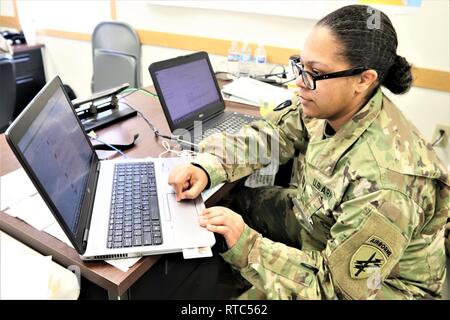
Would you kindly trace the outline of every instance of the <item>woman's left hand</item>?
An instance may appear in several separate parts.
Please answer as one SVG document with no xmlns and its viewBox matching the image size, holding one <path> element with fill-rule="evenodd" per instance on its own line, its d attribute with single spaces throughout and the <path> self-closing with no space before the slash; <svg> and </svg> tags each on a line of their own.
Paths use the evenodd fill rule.
<svg viewBox="0 0 450 320">
<path fill-rule="evenodd" d="M 205 209 L 200 217 L 200 225 L 207 228 L 210 231 L 218 233 L 223 235 L 227 244 L 228 248 L 230 248 L 234 246 L 240 237 L 244 229 L 245 224 L 241 216 L 235 212 L 225 207 L 218 206 Z"/>
</svg>

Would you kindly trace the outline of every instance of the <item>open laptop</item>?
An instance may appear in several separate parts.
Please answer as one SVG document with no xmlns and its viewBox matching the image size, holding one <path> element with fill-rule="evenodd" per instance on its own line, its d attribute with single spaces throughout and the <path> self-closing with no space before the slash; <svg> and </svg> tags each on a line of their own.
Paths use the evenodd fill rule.
<svg viewBox="0 0 450 320">
<path fill-rule="evenodd" d="M 202 139 L 211 134 L 219 132 L 235 133 L 242 125 L 255 120 L 254 116 L 225 111 L 225 103 L 222 96 L 207 53 L 202 51 L 191 54 L 153 63 L 149 67 L 149 71 L 170 128 L 175 135 L 182 135 L 184 141 L 191 142 L 194 149 L 198 148 L 198 144 Z"/>
<path fill-rule="evenodd" d="M 186 160 L 180 158 L 100 161 L 87 137 L 59 78 L 55 76 L 36 96 L 6 131 L 6 138 L 13 151 L 44 200 L 82 259 L 89 260 L 101 260 L 113 258 L 122 258 L 182 251 L 187 248 L 210 247 L 215 243 L 214 234 L 199 226 L 198 216 L 205 207 L 201 198 L 189 201 L 177 202 L 172 188 L 167 184 L 169 171 L 173 165 Z"/>
</svg>

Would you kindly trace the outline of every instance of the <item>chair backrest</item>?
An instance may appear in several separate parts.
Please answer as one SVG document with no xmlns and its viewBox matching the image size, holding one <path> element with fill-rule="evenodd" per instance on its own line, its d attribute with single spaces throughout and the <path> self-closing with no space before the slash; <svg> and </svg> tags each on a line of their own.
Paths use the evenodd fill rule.
<svg viewBox="0 0 450 320">
<path fill-rule="evenodd" d="M 107 22 L 102 22 L 95 27 L 92 38 L 93 71 L 92 88 L 92 92 L 96 92 L 112 88 L 120 85 L 124 83 L 128 83 L 133 87 L 141 87 L 140 65 L 141 55 L 141 44 L 138 36 L 134 29 L 128 24 L 120 22 Z"/>
<path fill-rule="evenodd" d="M 4 58 L 0 58 L 0 133 L 4 132 L 11 122 L 12 122 L 15 108 L 16 98 L 16 91 L 15 68 L 15 64 L 13 59 Z"/>
</svg>

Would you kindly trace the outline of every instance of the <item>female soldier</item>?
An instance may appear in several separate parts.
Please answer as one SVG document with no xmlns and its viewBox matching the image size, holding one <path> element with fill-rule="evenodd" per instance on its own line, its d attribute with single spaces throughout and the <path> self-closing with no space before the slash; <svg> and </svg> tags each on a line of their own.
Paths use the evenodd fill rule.
<svg viewBox="0 0 450 320">
<path fill-rule="evenodd" d="M 417 130 L 382 92 L 379 86 L 384 86 L 395 94 L 405 93 L 412 86 L 411 66 L 403 57 L 396 55 L 397 35 L 388 17 L 379 11 L 378 24 L 372 22 L 374 10 L 367 6 L 351 5 L 339 9 L 320 20 L 307 38 L 299 60 L 293 65 L 299 89 L 292 105 L 271 113 L 264 119 L 243 128 L 237 136 L 224 134 L 212 136 L 201 143 L 202 151 L 192 165 L 175 168 L 169 179 L 177 194 L 178 200 L 195 197 L 208 185 L 213 186 L 220 182 L 237 180 L 262 167 L 265 157 L 252 157 L 250 146 L 256 144 L 267 152 L 279 148 L 279 163 L 284 163 L 298 154 L 296 188 L 260 188 L 238 192 L 230 205 L 237 213 L 226 207 L 212 207 L 204 211 L 201 222 L 207 229 L 223 235 L 229 249 L 221 256 L 250 283 L 251 287 L 240 298 L 293 299 L 407 299 L 440 297 L 445 273 L 444 226 L 449 211 L 450 199 L 448 174 L 429 143 L 425 142 Z"/>
</svg>

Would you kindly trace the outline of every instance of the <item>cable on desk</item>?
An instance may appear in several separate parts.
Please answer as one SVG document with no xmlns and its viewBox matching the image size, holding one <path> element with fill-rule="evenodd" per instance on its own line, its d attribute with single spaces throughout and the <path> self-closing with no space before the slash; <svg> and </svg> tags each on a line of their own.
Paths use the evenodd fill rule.
<svg viewBox="0 0 450 320">
<path fill-rule="evenodd" d="M 116 151 L 120 154 L 125 158 L 128 158 L 121 150 L 112 145 L 97 138 L 95 132 L 93 131 L 91 131 L 88 135 L 90 138 L 103 144 L 111 148 L 111 149 Z"/>
<path fill-rule="evenodd" d="M 167 140 L 163 140 L 161 143 L 161 144 L 165 150 L 164 152 L 160 153 L 158 157 L 161 158 L 162 158 L 163 155 L 167 153 L 174 153 L 176 156 L 191 159 L 192 159 L 198 154 L 194 151 L 190 150 L 176 150 L 172 148 Z"/>
<path fill-rule="evenodd" d="M 137 114 L 141 117 L 143 118 L 143 119 L 151 129 L 155 136 L 165 138 L 171 140 L 175 140 L 179 139 L 179 136 L 173 135 L 171 134 L 170 136 L 162 134 L 158 131 L 160 130 L 156 128 L 140 111 L 136 110 Z M 127 102 L 123 101 L 121 102 L 123 103 L 129 107 L 132 108 Z"/>
<path fill-rule="evenodd" d="M 144 119 L 144 120 L 148 125 L 154 133 L 155 137 L 159 138 L 159 137 L 171 140 L 177 141 L 177 143 L 181 145 L 183 144 L 187 145 L 191 147 L 198 147 L 197 145 L 189 141 L 184 140 L 183 141 L 182 136 L 170 134 L 170 135 L 161 134 L 159 131 L 140 111 L 136 110 L 137 114 Z M 133 109 L 127 102 L 123 101 L 120 101 L 124 104 Z"/>
<path fill-rule="evenodd" d="M 168 141 L 164 140 L 161 143 L 165 151 L 158 155 L 160 159 L 164 154 L 169 153 L 175 153 L 178 157 L 182 157 L 192 159 L 198 154 L 192 150 L 183 150 L 179 151 L 179 150 L 172 149 Z M 180 144 L 181 140 L 181 136 L 173 135 L 171 134 L 170 136 L 162 134 L 159 131 L 140 111 L 136 110 L 139 116 L 143 118 L 143 119 L 148 125 L 151 129 L 156 137 L 160 137 L 174 141 L 177 141 L 177 144 Z M 122 102 L 131 108 L 132 108 L 127 102 Z M 184 142 L 187 143 L 189 142 Z"/>
<path fill-rule="evenodd" d="M 126 95 L 120 96 L 119 100 L 120 100 L 136 92 L 143 92 L 147 95 L 154 97 L 158 97 L 157 96 L 156 94 L 149 91 L 143 88 L 129 88 L 122 91 L 121 94 L 127 93 Z"/>
</svg>

